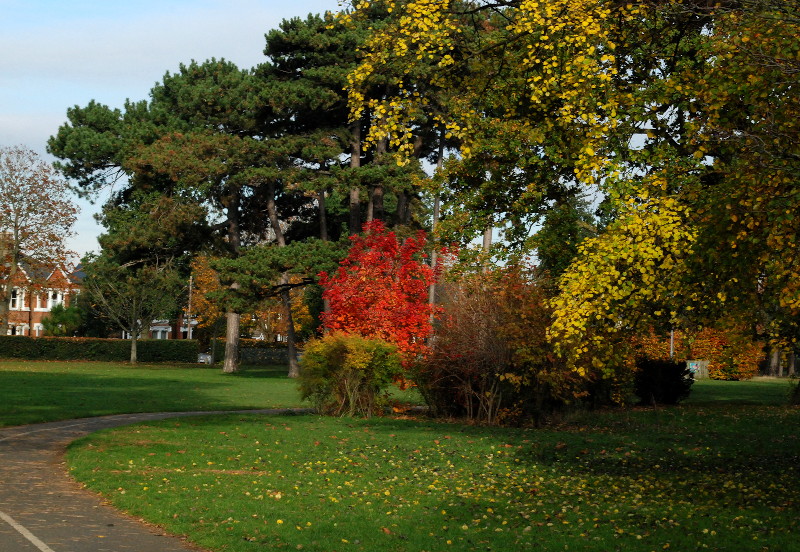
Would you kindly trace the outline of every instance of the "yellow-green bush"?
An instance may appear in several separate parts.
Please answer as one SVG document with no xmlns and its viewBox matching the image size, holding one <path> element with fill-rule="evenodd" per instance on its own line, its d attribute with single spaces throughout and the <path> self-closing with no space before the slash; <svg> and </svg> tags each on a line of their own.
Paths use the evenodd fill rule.
<svg viewBox="0 0 800 552">
<path fill-rule="evenodd" d="M 340 332 L 335 332 L 318 339 L 311 340 L 306 346 L 302 357 L 299 384 L 302 398 L 310 400 L 321 413 L 339 416 L 370 416 L 380 412 L 388 401 L 388 389 L 392 382 L 401 375 L 401 362 L 396 346 L 380 339 L 363 337 L 359 335 Z"/>
</svg>

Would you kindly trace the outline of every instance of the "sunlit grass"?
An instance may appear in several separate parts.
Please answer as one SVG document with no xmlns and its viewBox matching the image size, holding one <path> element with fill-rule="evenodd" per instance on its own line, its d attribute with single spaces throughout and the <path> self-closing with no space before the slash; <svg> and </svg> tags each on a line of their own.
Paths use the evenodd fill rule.
<svg viewBox="0 0 800 552">
<path fill-rule="evenodd" d="M 325 551 L 564 550 L 608 551 L 697 550 L 786 551 L 797 549 L 796 529 L 800 507 L 800 409 L 748 404 L 764 392 L 753 388 L 753 395 L 728 402 L 707 398 L 682 407 L 593 413 L 544 430 L 490 428 L 394 419 L 352 420 L 301 416 L 287 417 L 233 416 L 165 421 L 96 434 L 74 445 L 68 453 L 74 475 L 122 508 L 214 550 L 239 551 L 278 549 Z M 706 390 L 715 393 L 725 387 L 712 383 Z"/>
<path fill-rule="evenodd" d="M 301 406 L 300 398 L 295 382 L 286 377 L 287 367 L 246 367 L 239 373 L 232 375 L 223 374 L 220 368 L 197 365 L 156 365 L 140 364 L 135 367 L 121 363 L 0 361 L 0 427 L 50 421 L 121 413 L 206 410 L 230 410 Z"/>
</svg>

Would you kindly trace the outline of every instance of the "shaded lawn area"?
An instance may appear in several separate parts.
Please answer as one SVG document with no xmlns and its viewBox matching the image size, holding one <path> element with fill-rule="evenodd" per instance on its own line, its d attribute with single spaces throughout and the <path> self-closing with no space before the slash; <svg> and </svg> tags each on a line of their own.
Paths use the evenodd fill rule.
<svg viewBox="0 0 800 552">
<path fill-rule="evenodd" d="M 0 361 L 0 427 L 32 423 L 113 414 L 142 412 L 251 409 L 301 406 L 295 381 L 286 378 L 287 367 L 245 367 L 239 374 L 223 374 L 219 368 L 191 364 L 182 366 L 141 364 L 134 366 L 116 363 L 88 362 L 46 362 Z"/>
<path fill-rule="evenodd" d="M 580 414 L 547 429 L 488 428 L 423 420 L 383 418 L 368 420 L 235 415 L 161 421 L 98 433 L 74 444 L 67 455 L 73 475 L 120 507 L 215 551 L 241 552 L 268 549 L 323 551 L 570 550 L 643 552 L 657 550 L 797 551 L 796 529 L 800 520 L 800 409 L 780 405 L 788 389 L 786 382 L 698 382 L 692 402 L 673 408 L 618 410 Z"/>
</svg>

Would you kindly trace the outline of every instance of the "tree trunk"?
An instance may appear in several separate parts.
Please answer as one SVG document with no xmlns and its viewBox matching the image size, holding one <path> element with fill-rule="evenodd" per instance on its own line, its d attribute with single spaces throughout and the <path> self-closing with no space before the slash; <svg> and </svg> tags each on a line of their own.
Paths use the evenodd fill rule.
<svg viewBox="0 0 800 552">
<path fill-rule="evenodd" d="M 238 371 L 239 357 L 239 329 L 240 317 L 238 313 L 230 312 L 226 312 L 226 318 L 227 324 L 225 354 L 223 368 L 223 373 L 233 373 Z M 241 195 L 240 189 L 234 189 L 230 192 L 232 194 L 227 206 L 228 226 L 228 237 L 231 250 L 231 254 L 235 257 L 239 255 L 241 241 L 239 219 L 239 215 Z M 231 287 L 238 287 L 238 283 L 234 283 Z"/>
<path fill-rule="evenodd" d="M 296 336 L 291 307 L 291 299 L 289 290 L 286 287 L 281 293 L 282 301 L 286 310 L 287 322 L 287 351 L 289 366 L 288 378 L 298 378 L 300 374 L 300 367 L 297 359 L 296 340 Z M 282 282 L 288 284 L 289 280 L 288 274 L 282 277 Z"/>
<path fill-rule="evenodd" d="M 382 185 L 379 184 L 374 186 L 370 195 L 370 204 L 368 217 L 368 221 L 377 220 L 384 220 L 385 215 L 384 202 L 384 190 Z"/>
<path fill-rule="evenodd" d="M 482 252 L 484 256 L 484 264 L 483 271 L 488 272 L 490 268 L 490 256 L 493 234 L 493 230 L 491 225 L 484 231 L 482 247 Z"/>
<path fill-rule="evenodd" d="M 397 200 L 396 225 L 407 225 L 410 221 L 410 201 L 408 193 L 404 191 L 399 191 L 397 194 Z"/>
<path fill-rule="evenodd" d="M 360 192 L 358 186 L 354 186 L 350 189 L 349 198 L 349 231 L 350 235 L 357 235 L 361 230 L 361 215 Z M 351 149 L 350 168 L 355 169 L 361 167 L 361 120 L 351 123 Z"/>
<path fill-rule="evenodd" d="M 770 359 L 770 365 L 769 369 L 770 371 L 769 376 L 777 376 L 778 374 L 780 363 L 780 350 L 776 349 L 772 349 Z"/>
<path fill-rule="evenodd" d="M 320 188 L 317 193 L 319 208 L 320 236 L 321 241 L 329 241 L 329 237 L 328 233 L 327 224 L 326 205 L 325 190 Z"/>
<path fill-rule="evenodd" d="M 137 364 L 138 359 L 137 348 L 139 333 L 137 330 L 133 330 L 131 334 L 130 362 L 133 365 Z"/>
<path fill-rule="evenodd" d="M 225 355 L 223 369 L 223 373 L 233 373 L 237 372 L 239 368 L 238 364 L 239 360 L 239 332 L 240 314 L 232 312 L 226 312 L 227 325 L 226 332 Z"/>
<path fill-rule="evenodd" d="M 296 337 L 293 319 L 291 312 L 291 300 L 288 287 L 285 287 L 281 292 L 281 297 L 287 312 L 287 351 L 289 366 L 289 371 L 288 376 L 294 378 L 299 377 L 299 367 L 296 352 Z M 285 237 L 280 226 L 275 203 L 275 189 L 274 182 L 270 182 L 268 186 L 267 211 L 272 228 L 275 234 L 278 247 L 286 247 L 286 242 Z M 281 277 L 281 284 L 285 286 L 289 284 L 289 277 L 288 273 L 284 273 Z"/>
<path fill-rule="evenodd" d="M 378 182 L 373 187 L 370 193 L 370 199 L 367 218 L 368 222 L 375 220 L 384 220 L 385 216 L 384 201 L 384 188 L 382 183 Z M 388 138 L 384 137 L 377 142 L 375 150 L 375 163 L 382 165 L 386 163 L 386 156 L 388 149 Z"/>
</svg>

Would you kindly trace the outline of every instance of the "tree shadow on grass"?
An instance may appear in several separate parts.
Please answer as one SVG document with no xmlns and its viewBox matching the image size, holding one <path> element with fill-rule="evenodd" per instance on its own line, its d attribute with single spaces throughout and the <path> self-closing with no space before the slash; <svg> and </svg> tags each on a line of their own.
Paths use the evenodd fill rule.
<svg viewBox="0 0 800 552">
<path fill-rule="evenodd" d="M 521 463 L 544 465 L 572 475 L 644 481 L 661 482 L 665 488 L 689 488 L 699 497 L 727 499 L 733 496 L 742 501 L 750 500 L 748 488 L 759 488 L 757 500 L 769 497 L 779 504 L 787 500 L 782 494 L 791 493 L 796 498 L 800 497 L 800 442 L 795 429 L 800 423 L 800 411 L 770 407 L 747 407 L 742 404 L 715 403 L 714 407 L 678 407 L 657 412 L 635 412 L 626 420 L 621 416 L 610 416 L 596 427 L 586 426 L 577 431 L 544 431 L 536 441 L 518 450 L 517 455 Z M 727 487 L 734 481 L 737 487 Z"/>
</svg>

